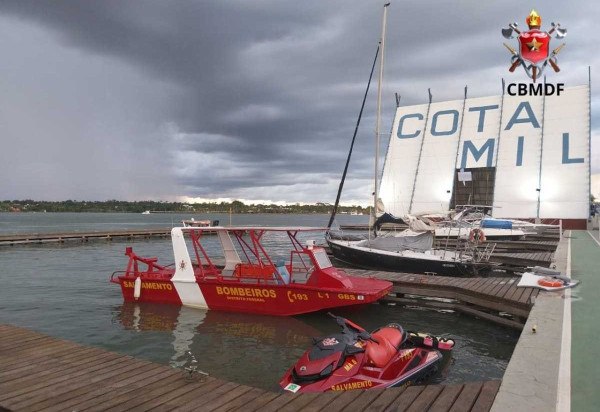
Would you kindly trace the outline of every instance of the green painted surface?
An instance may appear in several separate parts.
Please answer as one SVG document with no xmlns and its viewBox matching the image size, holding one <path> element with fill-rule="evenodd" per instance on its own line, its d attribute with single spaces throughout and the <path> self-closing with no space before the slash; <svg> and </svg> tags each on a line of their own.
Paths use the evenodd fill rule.
<svg viewBox="0 0 600 412">
<path fill-rule="evenodd" d="M 572 231 L 571 258 L 572 278 L 582 281 L 580 285 L 572 289 L 572 332 L 571 365 L 571 411 L 598 411 L 600 407 L 600 344 L 600 314 L 598 298 L 600 294 L 600 245 L 593 240 L 589 232 L 585 231 Z M 598 240 L 598 231 L 594 231 L 594 237 Z"/>
</svg>

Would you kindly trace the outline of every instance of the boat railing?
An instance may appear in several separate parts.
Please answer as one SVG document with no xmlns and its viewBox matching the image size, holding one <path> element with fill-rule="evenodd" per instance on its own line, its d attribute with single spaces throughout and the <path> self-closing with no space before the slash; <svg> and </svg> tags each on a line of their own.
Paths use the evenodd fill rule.
<svg viewBox="0 0 600 412">
<path fill-rule="evenodd" d="M 120 270 L 121 271 L 116 271 L 111 274 L 110 278 L 110 282 L 115 283 L 119 283 L 119 281 L 114 279 L 115 276 L 122 275 L 126 275 L 127 273 L 126 271 Z"/>
</svg>

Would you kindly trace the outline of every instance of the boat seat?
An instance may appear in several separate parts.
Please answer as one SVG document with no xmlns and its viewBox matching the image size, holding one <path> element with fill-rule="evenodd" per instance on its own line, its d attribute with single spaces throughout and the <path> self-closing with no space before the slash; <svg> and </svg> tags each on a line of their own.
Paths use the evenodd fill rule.
<svg viewBox="0 0 600 412">
<path fill-rule="evenodd" d="M 285 261 L 280 261 L 276 263 L 275 267 L 281 278 L 281 280 L 274 275 L 278 284 L 281 284 L 283 280 L 283 284 L 289 284 L 290 280 L 290 275 L 288 270 L 285 264 Z"/>
<path fill-rule="evenodd" d="M 371 335 L 378 343 L 371 341 L 368 342 L 366 349 L 366 356 L 367 354 L 369 364 L 380 368 L 386 365 L 398 351 L 400 347 L 406 338 L 405 332 L 397 327 L 384 327 L 372 333 Z"/>
</svg>

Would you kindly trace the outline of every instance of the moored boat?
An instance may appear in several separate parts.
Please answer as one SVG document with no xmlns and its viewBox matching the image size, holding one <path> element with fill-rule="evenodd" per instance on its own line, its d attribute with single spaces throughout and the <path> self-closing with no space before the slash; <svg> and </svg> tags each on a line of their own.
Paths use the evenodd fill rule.
<svg viewBox="0 0 600 412">
<path fill-rule="evenodd" d="M 332 334 L 325 337 L 313 339 L 313 345 L 285 374 L 279 384 L 283 389 L 293 392 L 317 392 L 385 388 L 425 383 L 442 368 L 443 352 L 448 353 L 454 346 L 454 340 L 438 338 L 427 334 L 407 332 L 398 323 L 391 323 L 370 333 L 350 320 L 332 315 L 342 329 L 342 333 Z"/>
<path fill-rule="evenodd" d="M 324 249 L 316 246 L 310 239 L 304 247 L 298 239 L 299 233 L 314 232 L 324 232 L 324 228 L 286 227 L 175 227 L 171 233 L 175 264 L 167 266 L 158 264 L 157 259 L 140 257 L 129 246 L 126 251 L 129 261 L 125 271 L 112 273 L 111 282 L 119 284 L 125 301 L 152 302 L 174 304 L 206 309 L 284 316 L 301 314 L 338 307 L 362 305 L 377 301 L 391 290 L 392 284 L 387 281 L 349 276 L 341 270 L 333 267 Z M 204 231 L 217 234 L 221 248 L 220 256 L 224 256 L 224 264 L 218 265 L 215 257 L 211 258 L 201 242 Z M 290 258 L 276 260 L 273 254 L 267 253 L 265 237 L 268 233 L 278 236 L 273 244 L 280 246 L 285 234 L 291 243 L 286 255 Z M 195 260 L 191 260 L 186 240 L 190 245 Z"/>
<path fill-rule="evenodd" d="M 373 239 L 355 240 L 335 239 L 329 234 L 326 239 L 332 253 L 337 260 L 362 268 L 396 271 L 411 273 L 429 273 L 447 276 L 473 276 L 487 274 L 494 266 L 489 260 L 490 250 L 480 252 L 475 249 L 463 250 L 457 248 L 453 250 L 410 247 L 406 245 L 406 240 L 411 240 L 418 236 L 406 237 L 378 237 Z M 421 236 L 433 236 L 430 234 L 422 234 Z"/>
</svg>

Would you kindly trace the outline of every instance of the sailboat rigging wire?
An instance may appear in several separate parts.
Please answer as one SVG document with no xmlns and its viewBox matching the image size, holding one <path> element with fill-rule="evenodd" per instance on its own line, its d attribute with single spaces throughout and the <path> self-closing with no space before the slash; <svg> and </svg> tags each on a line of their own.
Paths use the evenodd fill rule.
<svg viewBox="0 0 600 412">
<path fill-rule="evenodd" d="M 368 82 L 355 128 L 350 148 L 345 165 L 343 173 L 339 186 L 335 203 L 333 207 L 329 222 L 327 228 L 330 229 L 332 225 L 336 215 L 347 172 L 352 153 L 363 112 L 375 67 L 378 56 L 379 55 L 380 45 L 378 44 L 376 51 L 375 57 L 373 63 Z"/>
</svg>

